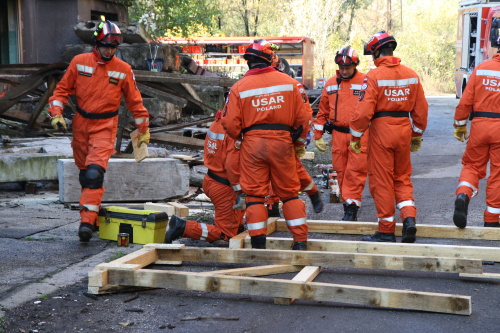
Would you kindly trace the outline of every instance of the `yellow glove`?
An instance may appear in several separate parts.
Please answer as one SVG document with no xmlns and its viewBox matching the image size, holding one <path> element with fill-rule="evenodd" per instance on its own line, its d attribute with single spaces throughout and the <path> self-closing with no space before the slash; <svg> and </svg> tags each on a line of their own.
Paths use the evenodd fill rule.
<svg viewBox="0 0 500 333">
<path fill-rule="evenodd" d="M 306 151 L 306 149 L 304 145 L 296 145 L 295 148 L 295 153 L 298 158 L 299 158 L 305 155 Z"/>
<path fill-rule="evenodd" d="M 462 125 L 464 126 L 455 126 L 454 131 L 454 137 L 458 140 L 462 142 L 464 142 L 464 139 L 468 139 L 469 137 L 466 125 Z"/>
<path fill-rule="evenodd" d="M 150 135 L 149 128 L 147 131 L 143 133 L 139 133 L 138 143 L 137 143 L 139 147 L 142 143 L 143 143 L 147 144 L 146 145 L 150 143 Z"/>
<path fill-rule="evenodd" d="M 56 115 L 51 119 L 51 123 L 52 127 L 56 130 L 60 130 L 61 128 L 60 129 L 61 125 L 64 129 L 65 130 L 67 130 L 67 126 L 65 121 L 62 115 Z"/>
<path fill-rule="evenodd" d="M 421 148 L 422 142 L 422 137 L 420 136 L 415 136 L 411 138 L 410 148 L 411 152 L 416 152 Z"/>
<path fill-rule="evenodd" d="M 356 153 L 361 153 L 361 146 L 360 139 L 359 139 L 355 141 L 354 142 L 351 138 L 350 143 L 350 148 Z"/>
<path fill-rule="evenodd" d="M 320 152 L 325 152 L 326 150 L 326 145 L 323 139 L 324 138 L 318 138 L 320 139 L 315 140 L 315 145 Z"/>
</svg>

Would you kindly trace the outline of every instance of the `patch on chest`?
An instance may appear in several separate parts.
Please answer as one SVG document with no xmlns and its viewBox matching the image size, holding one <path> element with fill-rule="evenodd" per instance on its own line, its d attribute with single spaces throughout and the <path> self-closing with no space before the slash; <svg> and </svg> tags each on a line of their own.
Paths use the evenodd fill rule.
<svg viewBox="0 0 500 333">
<path fill-rule="evenodd" d="M 116 85 L 118 85 L 119 81 L 118 79 L 114 78 L 110 78 L 109 83 Z"/>
</svg>

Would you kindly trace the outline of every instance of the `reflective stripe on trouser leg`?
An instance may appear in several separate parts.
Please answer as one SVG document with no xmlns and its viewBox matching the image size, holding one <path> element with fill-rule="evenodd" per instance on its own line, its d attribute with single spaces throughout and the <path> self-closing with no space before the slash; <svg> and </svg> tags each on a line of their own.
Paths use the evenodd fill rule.
<svg viewBox="0 0 500 333">
<path fill-rule="evenodd" d="M 221 238 L 221 233 L 220 229 L 213 225 L 209 225 L 205 223 L 199 223 L 195 221 L 191 220 L 187 220 L 185 229 L 182 237 L 187 237 L 193 239 L 201 240 L 209 242 L 212 242 Z"/>
<path fill-rule="evenodd" d="M 81 192 L 80 201 L 80 207 L 83 207 L 80 211 L 81 222 L 88 223 L 95 225 L 98 225 L 97 220 L 98 213 L 100 208 L 102 199 L 104 192 L 104 187 L 96 189 L 83 188 Z"/>
<path fill-rule="evenodd" d="M 398 203 L 396 207 L 400 210 L 400 217 L 403 222 L 407 217 L 412 217 L 416 218 L 417 211 L 415 206 L 415 202 L 412 200 L 408 200 Z"/>
<path fill-rule="evenodd" d="M 489 206 L 487 206 L 484 212 L 484 222 L 490 223 L 499 222 L 500 210 L 500 208 L 496 208 Z"/>
<path fill-rule="evenodd" d="M 307 241 L 308 235 L 308 227 L 306 219 L 306 213 L 305 206 L 304 202 L 297 198 L 289 200 L 283 200 L 283 214 L 285 218 L 288 229 L 292 234 L 295 242 Z"/>
<path fill-rule="evenodd" d="M 267 209 L 264 203 L 264 198 L 248 197 L 247 195 L 246 202 L 247 207 L 246 210 L 246 217 L 247 229 L 251 237 L 260 236 L 265 236 L 267 229 Z"/>
<path fill-rule="evenodd" d="M 457 187 L 456 194 L 457 195 L 461 193 L 465 193 L 469 198 L 469 199 L 477 195 L 478 193 L 478 189 L 474 186 L 468 182 L 464 181 L 460 181 Z"/>
<path fill-rule="evenodd" d="M 378 218 L 378 231 L 384 233 L 394 233 L 395 231 L 395 223 L 394 216 L 390 216 L 392 217 Z"/>
<path fill-rule="evenodd" d="M 312 178 L 308 173 L 301 161 L 300 158 L 296 158 L 296 163 L 297 173 L 300 183 L 300 187 L 301 191 L 305 192 L 309 195 L 313 195 L 317 192 L 317 188 Z"/>
<path fill-rule="evenodd" d="M 349 205 L 353 203 L 358 207 L 361 207 L 361 201 L 353 199 L 346 199 L 345 201 L 346 205 Z"/>
</svg>

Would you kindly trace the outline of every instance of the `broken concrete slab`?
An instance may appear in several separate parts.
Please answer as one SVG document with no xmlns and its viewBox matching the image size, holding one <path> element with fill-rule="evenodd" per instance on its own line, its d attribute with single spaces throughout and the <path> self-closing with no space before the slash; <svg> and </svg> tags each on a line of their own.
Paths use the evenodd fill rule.
<svg viewBox="0 0 500 333">
<path fill-rule="evenodd" d="M 104 186 L 106 190 L 103 198 L 103 202 L 136 202 L 157 201 L 186 195 L 189 191 L 189 166 L 175 159 L 165 158 L 149 158 L 137 164 L 134 159 L 110 159 L 108 168 L 104 178 Z M 58 164 L 59 194 L 59 200 L 64 203 L 79 202 L 81 190 L 81 186 L 79 182 L 79 171 L 75 164 L 73 159 L 59 159 Z"/>
<path fill-rule="evenodd" d="M 60 158 L 69 157 L 59 154 L 37 153 L 6 153 L 0 155 L 0 183 L 30 181 L 36 181 L 57 180 L 57 162 Z"/>
</svg>

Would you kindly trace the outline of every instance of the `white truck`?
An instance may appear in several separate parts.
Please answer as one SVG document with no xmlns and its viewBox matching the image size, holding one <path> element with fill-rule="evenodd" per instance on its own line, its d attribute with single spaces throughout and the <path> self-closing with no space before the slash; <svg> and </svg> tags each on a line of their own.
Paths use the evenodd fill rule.
<svg viewBox="0 0 500 333">
<path fill-rule="evenodd" d="M 458 28 L 456 48 L 456 57 L 455 80 L 457 98 L 461 97 L 470 76 L 475 66 L 486 60 L 491 59 L 498 50 L 497 40 L 499 36 L 500 20 L 500 0 L 466 0 L 459 3 L 458 20 Z"/>
</svg>

